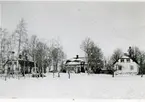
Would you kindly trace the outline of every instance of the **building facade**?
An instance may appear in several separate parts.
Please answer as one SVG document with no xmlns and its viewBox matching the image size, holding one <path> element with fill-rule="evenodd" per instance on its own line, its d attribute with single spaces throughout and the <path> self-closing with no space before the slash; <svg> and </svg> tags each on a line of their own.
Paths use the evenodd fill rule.
<svg viewBox="0 0 145 102">
<path fill-rule="evenodd" d="M 77 73 L 81 73 L 79 72 L 85 73 L 86 71 L 87 64 L 84 57 L 79 57 L 78 55 L 74 58 L 66 60 L 65 65 L 66 72 L 69 72 L 67 71 L 74 73 L 72 72 Z"/>
<path fill-rule="evenodd" d="M 138 74 L 139 70 L 139 65 L 129 57 L 126 55 L 122 56 L 117 62 L 115 62 L 114 66 L 115 74 L 131 74 L 135 75 Z"/>
<path fill-rule="evenodd" d="M 21 72 L 24 76 L 24 74 L 31 73 L 31 70 L 34 66 L 34 62 L 29 60 L 27 60 L 29 59 L 25 57 L 27 56 L 20 56 L 17 58 L 14 54 L 14 52 L 12 52 L 9 59 L 3 64 L 3 70 L 4 72 L 3 73 L 7 72 L 5 73 L 10 74 L 14 74 L 16 72 Z"/>
</svg>

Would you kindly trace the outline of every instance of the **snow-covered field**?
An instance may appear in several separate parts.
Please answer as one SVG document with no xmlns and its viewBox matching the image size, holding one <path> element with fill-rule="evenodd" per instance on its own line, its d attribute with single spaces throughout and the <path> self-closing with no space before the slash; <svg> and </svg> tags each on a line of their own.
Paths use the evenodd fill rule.
<svg viewBox="0 0 145 102">
<path fill-rule="evenodd" d="M 140 76 L 117 76 L 113 78 L 112 77 L 111 75 L 99 75 L 91 74 L 93 75 L 81 74 L 71 74 L 71 79 L 68 79 L 68 75 L 63 73 L 60 78 L 57 77 L 57 73 L 54 79 L 51 73 L 50 73 L 44 78 L 21 78 L 20 80 L 11 78 L 6 81 L 3 80 L 5 79 L 0 79 L 0 98 L 55 98 L 84 99 L 89 98 L 93 99 L 102 98 L 112 98 L 135 99 L 145 98 L 145 75 L 142 79 Z"/>
</svg>

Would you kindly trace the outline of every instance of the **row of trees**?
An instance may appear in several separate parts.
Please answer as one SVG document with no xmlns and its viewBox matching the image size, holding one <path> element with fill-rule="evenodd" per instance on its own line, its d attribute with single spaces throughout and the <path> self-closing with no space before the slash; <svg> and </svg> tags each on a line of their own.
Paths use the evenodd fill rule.
<svg viewBox="0 0 145 102">
<path fill-rule="evenodd" d="M 28 33 L 24 19 L 21 19 L 19 23 L 13 33 L 11 34 L 5 29 L 0 28 L 0 67 L 2 68 L 3 63 L 5 63 L 10 57 L 11 51 L 13 51 L 17 52 L 17 56 L 21 55 L 24 56 L 28 56 L 29 58 L 24 59 L 27 60 L 31 58 L 34 62 L 35 64 L 35 68 L 36 66 L 39 68 L 39 72 L 46 72 L 46 67 L 52 68 L 50 67 L 53 66 L 53 72 L 57 72 L 58 70 L 58 66 L 62 66 L 63 62 L 62 64 L 63 61 L 66 57 L 65 53 L 63 52 L 63 48 L 59 41 L 53 39 L 49 41 L 49 43 L 42 41 L 35 35 L 33 35 L 30 37 L 28 37 Z M 87 69 L 88 73 L 100 73 L 101 70 L 105 64 L 108 70 L 113 70 L 112 67 L 115 62 L 120 58 L 122 57 L 123 53 L 121 49 L 116 49 L 113 53 L 110 59 L 108 60 L 105 59 L 102 52 L 100 47 L 94 43 L 94 41 L 89 38 L 86 38 L 82 43 L 80 47 L 85 53 L 85 57 L 87 61 Z M 127 55 L 140 65 L 140 73 L 142 73 L 145 71 L 143 70 L 145 67 L 145 52 L 140 50 L 138 47 L 132 47 L 134 46 L 130 47 L 129 47 Z"/>
<path fill-rule="evenodd" d="M 25 56 L 26 59 L 24 60 L 30 60 L 34 61 L 35 65 L 36 68 L 36 65 L 39 69 L 39 72 L 46 72 L 46 67 L 50 67 L 49 69 L 53 66 L 54 71 L 56 71 L 58 70 L 58 66 L 62 64 L 61 63 L 66 57 L 65 53 L 63 52 L 63 48 L 59 41 L 54 39 L 50 40 L 49 43 L 42 41 L 35 35 L 30 36 L 32 37 L 28 37 L 28 33 L 24 19 L 21 19 L 19 23 L 13 33 L 8 33 L 8 31 L 9 30 L 0 28 L 0 67 L 2 68 L 4 63 L 8 60 L 10 59 L 10 55 L 12 51 L 15 52 L 16 55 L 20 57 L 20 55 L 23 56 Z"/>
<path fill-rule="evenodd" d="M 142 74 L 142 76 L 145 72 L 145 52 L 139 49 L 138 47 L 134 46 L 130 46 L 127 51 L 127 53 L 125 53 L 127 56 L 128 56 L 139 65 L 139 74 Z M 116 49 L 113 53 L 111 57 L 107 62 L 107 67 L 108 69 L 112 68 L 113 64 L 117 61 L 118 61 L 118 59 L 122 57 L 124 53 L 123 54 L 122 50 L 118 48 L 119 49 Z"/>
<path fill-rule="evenodd" d="M 101 50 L 94 42 L 94 40 L 93 42 L 90 38 L 86 38 L 82 43 L 80 47 L 81 47 L 81 49 L 85 52 L 85 56 L 87 63 L 87 69 L 89 74 L 91 70 L 93 73 L 99 73 L 101 69 L 102 67 L 103 69 L 103 54 Z"/>
<path fill-rule="evenodd" d="M 103 58 L 103 54 L 101 50 L 90 38 L 86 38 L 82 43 L 80 47 L 81 47 L 81 48 L 85 53 L 85 55 L 87 59 L 88 67 L 87 66 L 88 70 L 88 74 L 90 69 L 94 73 L 100 73 L 101 69 L 104 67 L 106 67 L 108 71 L 109 70 L 113 72 L 114 71 L 113 66 L 116 61 L 118 61 L 118 59 L 122 57 L 124 54 L 122 50 L 118 48 L 115 50 L 114 51 L 110 58 L 108 59 L 107 60 L 104 56 Z M 141 50 L 137 47 L 135 46 L 131 46 L 127 51 L 126 55 L 128 56 L 139 65 L 139 74 L 141 74 L 145 73 L 145 52 Z"/>
</svg>

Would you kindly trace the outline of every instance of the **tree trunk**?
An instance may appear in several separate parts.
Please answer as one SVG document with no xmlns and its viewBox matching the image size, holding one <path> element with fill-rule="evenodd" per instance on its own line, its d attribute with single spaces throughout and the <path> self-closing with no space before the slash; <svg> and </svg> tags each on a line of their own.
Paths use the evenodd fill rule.
<svg viewBox="0 0 145 102">
<path fill-rule="evenodd" d="M 60 77 L 60 72 L 58 72 L 58 77 Z"/>
<path fill-rule="evenodd" d="M 70 69 L 68 69 L 68 77 L 70 80 Z"/>
<path fill-rule="evenodd" d="M 54 77 L 55 73 L 54 75 L 54 69 L 53 72 L 53 79 Z"/>
<path fill-rule="evenodd" d="M 58 70 L 58 62 L 56 62 L 55 69 L 56 73 Z"/>
<path fill-rule="evenodd" d="M 41 74 L 43 79 L 44 68 L 43 62 L 43 60 L 42 63 L 42 73 Z"/>
<path fill-rule="evenodd" d="M 37 74 L 36 62 L 34 60 L 34 69 Z"/>
<path fill-rule="evenodd" d="M 141 77 L 143 77 L 143 69 L 142 67 L 142 72 Z"/>
<path fill-rule="evenodd" d="M 113 71 L 112 77 L 114 77 L 114 72 L 116 71 Z"/>
<path fill-rule="evenodd" d="M 18 58 L 16 63 L 17 73 L 16 77 L 19 79 L 19 74 L 20 70 L 19 67 L 19 63 Z"/>
<path fill-rule="evenodd" d="M 25 69 L 26 71 L 25 60 L 24 62 L 24 79 L 25 77 Z"/>
</svg>

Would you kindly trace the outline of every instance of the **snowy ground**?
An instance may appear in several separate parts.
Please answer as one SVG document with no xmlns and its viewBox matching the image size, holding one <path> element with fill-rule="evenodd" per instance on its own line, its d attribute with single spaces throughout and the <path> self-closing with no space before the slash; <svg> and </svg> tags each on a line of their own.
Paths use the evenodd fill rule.
<svg viewBox="0 0 145 102">
<path fill-rule="evenodd" d="M 54 79 L 53 77 L 51 73 L 50 73 L 44 78 L 21 78 L 20 80 L 16 79 L 9 79 L 5 82 L 4 79 L 0 79 L 0 98 L 60 98 L 79 99 L 85 99 L 104 98 L 111 98 L 138 99 L 144 99 L 145 97 L 145 75 L 142 79 L 140 76 L 117 76 L 113 78 L 112 77 L 111 75 L 97 75 L 93 74 L 88 76 L 87 74 L 71 74 L 71 79 L 68 79 L 68 75 L 66 74 L 61 74 L 61 76 L 59 79 L 56 75 Z"/>
</svg>

